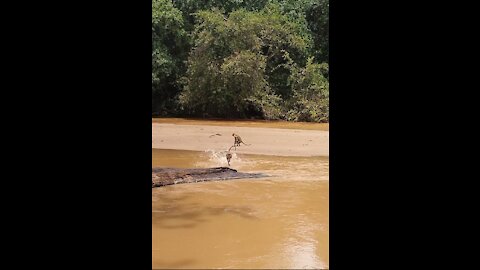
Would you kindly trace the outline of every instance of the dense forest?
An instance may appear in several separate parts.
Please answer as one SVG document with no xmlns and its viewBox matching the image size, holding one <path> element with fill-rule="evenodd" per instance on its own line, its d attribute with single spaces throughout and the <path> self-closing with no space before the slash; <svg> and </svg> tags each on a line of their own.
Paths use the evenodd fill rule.
<svg viewBox="0 0 480 270">
<path fill-rule="evenodd" d="M 328 122 L 329 118 L 329 4 L 327 0 L 153 0 L 152 7 L 152 106 L 153 116 L 176 116 L 238 118 L 279 119 L 294 121 Z"/>
</svg>

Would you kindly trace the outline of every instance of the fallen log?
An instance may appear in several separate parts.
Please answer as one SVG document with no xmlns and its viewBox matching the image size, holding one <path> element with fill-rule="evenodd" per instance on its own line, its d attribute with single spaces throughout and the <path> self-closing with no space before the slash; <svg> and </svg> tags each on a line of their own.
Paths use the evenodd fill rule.
<svg viewBox="0 0 480 270">
<path fill-rule="evenodd" d="M 226 167 L 216 167 L 214 168 L 202 168 L 194 169 L 172 168 L 152 168 L 152 188 L 168 185 L 187 183 L 192 183 L 208 181 L 214 181 L 235 179 L 248 178 L 255 178 L 266 177 L 266 175 L 259 173 L 246 173 L 238 172 L 237 170 Z"/>
</svg>

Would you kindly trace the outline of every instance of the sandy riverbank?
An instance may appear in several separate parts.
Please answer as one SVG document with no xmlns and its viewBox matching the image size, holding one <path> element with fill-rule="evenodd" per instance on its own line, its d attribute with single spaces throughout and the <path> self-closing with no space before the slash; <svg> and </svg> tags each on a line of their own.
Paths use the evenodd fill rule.
<svg viewBox="0 0 480 270">
<path fill-rule="evenodd" d="M 239 120 L 217 119 L 205 119 L 183 118 L 152 118 L 152 123 L 166 123 L 171 124 L 194 125 L 226 126 L 249 127 L 277 128 L 284 129 L 318 130 L 327 131 L 329 130 L 329 123 L 296 122 L 292 122 L 277 120 L 253 120 L 245 119 Z"/>
<path fill-rule="evenodd" d="M 191 122 L 184 124 L 163 123 L 157 120 L 152 122 L 152 148 L 161 149 L 195 150 L 195 151 L 218 150 L 228 150 L 233 144 L 234 139 L 232 133 L 240 134 L 244 142 L 252 145 L 248 146 L 243 145 L 237 148 L 237 153 L 269 155 L 288 156 L 329 156 L 329 132 L 324 130 L 313 130 L 309 124 L 307 129 L 280 128 L 261 127 L 261 123 L 257 124 L 253 127 L 246 127 L 244 123 L 236 127 L 234 122 L 227 124 L 218 121 L 218 125 L 207 125 L 210 123 L 199 122 L 199 124 L 195 124 Z"/>
</svg>

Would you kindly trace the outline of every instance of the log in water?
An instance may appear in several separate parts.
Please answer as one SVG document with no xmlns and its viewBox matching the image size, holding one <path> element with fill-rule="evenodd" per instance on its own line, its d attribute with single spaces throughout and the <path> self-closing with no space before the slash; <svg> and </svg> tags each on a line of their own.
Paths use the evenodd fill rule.
<svg viewBox="0 0 480 270">
<path fill-rule="evenodd" d="M 152 188 L 168 185 L 187 183 L 193 183 L 207 181 L 214 181 L 235 179 L 248 178 L 255 178 L 266 177 L 266 175 L 259 173 L 246 173 L 238 172 L 237 170 L 226 167 L 216 167 L 214 168 L 201 168 L 195 169 L 173 168 L 152 168 Z"/>
</svg>

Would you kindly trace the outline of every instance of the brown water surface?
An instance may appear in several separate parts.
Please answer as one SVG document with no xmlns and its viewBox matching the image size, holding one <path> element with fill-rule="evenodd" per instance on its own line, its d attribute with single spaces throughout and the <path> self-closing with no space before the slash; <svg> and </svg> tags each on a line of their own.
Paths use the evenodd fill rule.
<svg viewBox="0 0 480 270">
<path fill-rule="evenodd" d="M 329 179 L 328 174 L 329 164 L 328 157 L 287 157 L 239 154 L 235 152 L 231 162 L 231 167 L 243 172 L 262 172 L 272 176 L 266 178 L 222 181 L 175 185 L 152 189 L 152 268 L 195 268 L 290 269 L 308 268 L 323 269 L 328 268 L 329 225 Z M 174 167 L 193 168 L 223 166 L 227 165 L 222 153 L 211 151 L 200 152 L 192 151 L 152 149 L 152 167 Z"/>
</svg>

